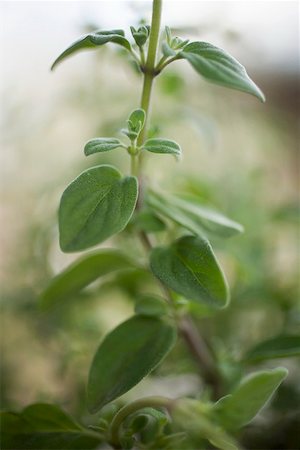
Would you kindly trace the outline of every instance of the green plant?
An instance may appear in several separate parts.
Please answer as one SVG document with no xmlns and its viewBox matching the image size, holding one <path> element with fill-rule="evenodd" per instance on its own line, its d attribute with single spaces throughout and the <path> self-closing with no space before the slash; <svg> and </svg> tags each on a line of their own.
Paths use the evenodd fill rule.
<svg viewBox="0 0 300 450">
<path fill-rule="evenodd" d="M 87 143 L 84 149 L 85 156 L 121 148 L 128 152 L 131 162 L 131 175 L 124 177 L 114 166 L 102 165 L 88 169 L 69 185 L 62 196 L 59 213 L 60 246 L 64 252 L 81 251 L 101 243 L 123 230 L 130 223 L 132 234 L 137 236 L 145 248 L 144 255 L 137 248 L 129 255 L 117 249 L 103 249 L 87 254 L 55 278 L 42 295 L 42 305 L 47 306 L 71 296 L 103 275 L 131 268 L 153 274 L 162 292 L 139 296 L 136 301 L 135 315 L 110 332 L 100 345 L 91 367 L 87 391 L 88 407 L 91 413 L 95 413 L 133 387 L 156 367 L 174 346 L 178 333 L 182 336 L 198 362 L 209 394 L 207 399 L 171 399 L 160 397 L 143 398 L 128 404 L 109 415 L 101 417 L 98 424 L 89 429 L 84 428 L 55 406 L 43 404 L 32 405 L 18 414 L 5 412 L 2 419 L 3 435 L 3 448 L 96 448 L 103 442 L 115 448 L 207 448 L 207 442 L 223 450 L 238 448 L 237 431 L 254 417 L 286 376 L 286 370 L 282 368 L 260 371 L 244 379 L 228 393 L 212 352 L 195 327 L 188 311 L 194 308 L 204 314 L 216 314 L 229 303 L 229 293 L 226 279 L 207 238 L 212 233 L 226 238 L 242 231 L 239 224 L 200 204 L 195 198 L 171 196 L 147 186 L 144 179 L 144 164 L 147 152 L 164 153 L 180 157 L 181 147 L 172 140 L 148 136 L 151 93 L 154 79 L 173 61 L 185 59 L 208 81 L 249 93 L 263 100 L 263 95 L 239 63 L 222 50 L 203 42 L 189 42 L 173 36 L 167 27 L 161 47 L 162 54 L 160 60 L 156 62 L 160 30 L 161 0 L 154 0 L 151 26 L 132 27 L 133 45 L 125 38 L 122 29 L 90 33 L 69 47 L 54 63 L 53 68 L 65 58 L 82 49 L 95 48 L 110 42 L 120 45 L 133 57 L 144 77 L 141 105 L 129 115 L 126 128 L 122 130 L 128 142 L 113 138 L 96 138 Z M 246 355 L 245 360 L 272 358 L 299 353 L 299 338 L 292 336 L 285 336 L 261 344 Z M 170 223 L 175 229 L 176 239 L 163 246 L 156 246 L 161 232 L 168 238 Z"/>
</svg>

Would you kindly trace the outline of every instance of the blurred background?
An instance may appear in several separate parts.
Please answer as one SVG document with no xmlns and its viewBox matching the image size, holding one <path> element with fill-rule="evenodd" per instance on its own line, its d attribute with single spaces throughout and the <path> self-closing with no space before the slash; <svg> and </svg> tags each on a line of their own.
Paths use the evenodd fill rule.
<svg viewBox="0 0 300 450">
<path fill-rule="evenodd" d="M 133 312 L 133 296 L 141 284 L 147 285 L 148 281 L 131 272 L 118 277 L 123 289 L 116 289 L 113 277 L 108 277 L 71 301 L 45 312 L 38 309 L 38 295 L 53 276 L 79 255 L 64 255 L 58 247 L 57 208 L 61 194 L 67 184 L 85 168 L 103 162 L 113 163 L 126 173 L 129 169 L 129 160 L 122 150 L 85 159 L 82 148 L 88 139 L 98 136 L 118 136 L 130 111 L 138 107 L 142 80 L 122 50 L 110 44 L 92 52 L 83 52 L 67 60 L 52 73 L 48 69 L 57 55 L 79 36 L 90 30 L 124 28 L 129 38 L 129 26 L 138 24 L 141 19 L 150 20 L 151 1 L 1 1 L 1 17 L 1 267 L 2 357 L 1 396 L 2 408 L 17 409 L 36 401 L 55 402 L 87 421 L 84 391 L 89 364 L 102 335 Z M 192 193 L 245 226 L 245 234 L 225 241 L 215 240 L 213 244 L 226 272 L 232 292 L 232 306 L 212 319 L 198 317 L 199 324 L 217 352 L 220 366 L 231 385 L 239 376 L 240 367 L 237 363 L 248 348 L 262 340 L 283 333 L 295 334 L 300 332 L 299 288 L 299 3 L 295 1 L 165 1 L 162 21 L 178 36 L 207 41 L 224 48 L 245 65 L 249 74 L 265 93 L 267 101 L 264 105 L 253 97 L 206 83 L 183 61 L 176 62 L 157 78 L 153 101 L 152 127 L 159 129 L 160 135 L 177 141 L 183 147 L 184 157 L 180 164 L 168 156 L 150 155 L 147 165 L 148 178 L 153 183 L 171 191 Z M 290 370 L 289 378 L 273 402 L 273 409 L 256 428 L 253 424 L 245 432 L 248 448 L 276 448 L 267 439 L 282 443 L 280 448 L 290 448 L 299 423 L 299 359 L 267 362 L 267 368 L 282 364 Z M 192 395 L 202 390 L 193 362 L 180 344 L 151 378 L 127 394 L 130 399 L 141 394 Z M 264 432 L 271 422 L 275 431 L 272 438 Z M 118 238 L 104 245 L 118 245 Z"/>
</svg>

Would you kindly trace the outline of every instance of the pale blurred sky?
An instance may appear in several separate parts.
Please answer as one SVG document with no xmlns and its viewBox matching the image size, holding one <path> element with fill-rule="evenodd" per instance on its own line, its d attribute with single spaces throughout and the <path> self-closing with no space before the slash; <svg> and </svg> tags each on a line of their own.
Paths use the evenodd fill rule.
<svg viewBox="0 0 300 450">
<path fill-rule="evenodd" d="M 34 73 L 47 71 L 50 64 L 57 54 L 82 33 L 82 28 L 85 23 L 94 23 L 97 28 L 123 28 L 128 30 L 129 24 L 136 24 L 141 17 L 150 18 L 151 2 L 147 0 L 130 1 L 126 0 L 94 1 L 13 1 L 1 1 L 1 56 L 4 68 L 3 74 L 9 79 L 16 76 L 34 76 Z M 279 71 L 295 71 L 299 65 L 299 1 L 191 1 L 187 0 L 179 1 L 170 0 L 164 2 L 163 22 L 173 26 L 184 26 L 189 25 L 197 28 L 199 32 L 198 37 L 203 40 L 207 40 L 235 51 L 237 57 L 241 56 L 245 65 L 257 66 L 269 70 L 273 67 Z M 240 39 L 240 46 L 235 43 L 228 32 L 236 34 Z"/>
</svg>

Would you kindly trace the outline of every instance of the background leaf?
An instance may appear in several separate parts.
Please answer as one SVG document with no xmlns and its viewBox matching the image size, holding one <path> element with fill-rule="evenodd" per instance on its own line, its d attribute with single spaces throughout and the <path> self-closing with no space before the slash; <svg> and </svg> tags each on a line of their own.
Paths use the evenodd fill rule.
<svg viewBox="0 0 300 450">
<path fill-rule="evenodd" d="M 138 193 L 137 180 L 135 177 L 126 177 L 122 178 L 121 173 L 114 167 L 107 165 L 103 165 L 94 167 L 85 171 L 80 175 L 66 188 L 61 199 L 59 211 L 59 220 L 60 242 L 61 249 L 66 252 L 70 252 L 82 250 L 100 243 L 114 234 L 123 230 L 130 219 L 134 211 Z"/>
<path fill-rule="evenodd" d="M 166 315 L 168 312 L 168 306 L 165 301 L 165 300 L 157 296 L 151 295 L 143 295 L 136 301 L 135 308 L 135 313 L 145 316 L 149 316 L 153 317 L 157 316 Z"/>
<path fill-rule="evenodd" d="M 147 194 L 146 200 L 147 204 L 160 214 L 174 221 L 181 226 L 198 235 L 202 236 L 207 232 L 218 235 L 222 237 L 230 237 L 236 234 L 243 232 L 243 227 L 238 223 L 228 218 L 222 214 L 214 210 L 200 204 L 195 197 L 188 197 L 182 198 L 159 193 L 152 191 Z"/>
<path fill-rule="evenodd" d="M 172 154 L 179 156 L 181 155 L 181 149 L 179 145 L 174 141 L 166 139 L 156 138 L 152 138 L 154 139 L 149 139 L 143 144 L 142 149 L 155 153 Z"/>
<path fill-rule="evenodd" d="M 179 54 L 178 53 L 179 58 L 183 58 L 190 62 L 194 69 L 207 80 L 214 83 L 251 94 L 255 96 L 263 102 L 265 99 L 264 94 L 252 80 L 248 75 L 244 67 L 233 57 L 223 50 L 209 43 L 197 41 L 187 44 Z"/>
<path fill-rule="evenodd" d="M 40 299 L 42 307 L 47 307 L 67 298 L 75 294 L 98 278 L 111 272 L 136 267 L 133 263 L 132 260 L 116 250 L 110 249 L 105 249 L 94 252 L 84 256 L 76 261 L 55 277 L 53 279 L 45 290 L 41 295 Z"/>
<path fill-rule="evenodd" d="M 244 360 L 251 362 L 256 361 L 260 361 L 269 359 L 280 358 L 295 356 L 300 356 L 300 335 L 281 335 L 261 342 L 249 350 L 245 356 Z"/>
<path fill-rule="evenodd" d="M 87 395 L 88 395 L 88 407 L 91 413 L 95 413 L 106 404 L 128 391 L 157 366 L 172 348 L 175 342 L 176 334 L 176 329 L 171 325 L 166 323 L 160 319 L 140 316 L 135 316 L 120 325 L 107 335 L 99 347 L 93 360 L 89 376 Z"/>
<path fill-rule="evenodd" d="M 54 62 L 51 67 L 51 71 L 62 61 L 66 58 L 79 51 L 87 49 L 92 49 L 105 44 L 109 42 L 112 42 L 122 46 L 128 50 L 131 51 L 131 46 L 128 40 L 124 36 L 124 31 L 119 29 L 114 30 L 102 31 L 98 31 L 91 33 L 87 34 L 77 40 L 69 46 L 66 50 L 62 52 L 59 56 Z"/>
<path fill-rule="evenodd" d="M 120 147 L 124 147 L 124 146 L 119 139 L 113 138 L 95 138 L 90 140 L 85 144 L 84 151 L 85 155 L 88 156 L 92 154 L 97 153 L 106 152 Z"/>
<path fill-rule="evenodd" d="M 203 303 L 216 308 L 221 308 L 225 306 L 229 300 L 229 293 L 225 277 L 216 259 L 211 246 L 207 240 L 199 237 L 189 236 L 184 236 L 167 247 L 162 247 L 154 248 L 150 257 L 150 265 L 153 272 L 163 283 L 178 293 L 193 301 Z"/>
<path fill-rule="evenodd" d="M 242 427 L 252 420 L 269 399 L 287 375 L 287 371 L 284 367 L 271 370 L 257 372 L 246 377 L 241 383 L 233 392 L 232 394 L 222 398 L 214 405 L 214 410 L 221 424 L 227 429 L 237 429 Z"/>
<path fill-rule="evenodd" d="M 24 409 L 20 414 L 8 412 L 1 413 L 1 449 L 8 449 L 15 450 L 19 449 L 30 450 L 75 449 L 93 449 L 98 447 L 102 439 L 101 435 L 85 430 L 79 425 L 67 414 L 56 405 L 46 404 L 33 404 Z"/>
</svg>

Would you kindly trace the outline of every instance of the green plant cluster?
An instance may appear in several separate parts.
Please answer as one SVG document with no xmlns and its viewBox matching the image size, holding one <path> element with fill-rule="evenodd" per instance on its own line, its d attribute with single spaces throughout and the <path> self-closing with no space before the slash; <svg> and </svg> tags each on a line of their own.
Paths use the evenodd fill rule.
<svg viewBox="0 0 300 450">
<path fill-rule="evenodd" d="M 225 390 L 221 375 L 214 364 L 213 357 L 198 349 L 205 344 L 199 335 L 194 336 L 192 320 L 189 314 L 190 305 L 208 315 L 217 314 L 219 310 L 228 307 L 230 300 L 228 283 L 209 240 L 214 234 L 224 239 L 243 232 L 243 226 L 201 203 L 192 196 L 174 196 L 147 185 L 144 180 L 146 155 L 153 153 L 173 155 L 179 160 L 183 151 L 179 144 L 170 139 L 149 136 L 150 102 L 154 79 L 171 63 L 178 60 L 185 60 L 207 81 L 251 94 L 264 102 L 264 95 L 247 74 L 243 66 L 224 50 L 205 42 L 191 42 L 173 35 L 167 26 L 160 42 L 161 0 L 153 0 L 152 26 L 131 27 L 132 41 L 126 38 L 123 30 L 97 31 L 86 35 L 75 42 L 60 55 L 53 64 L 52 69 L 66 58 L 81 50 L 95 49 L 110 42 L 123 47 L 138 66 L 144 80 L 141 103 L 129 116 L 125 128 L 120 131 L 126 138 L 100 137 L 89 140 L 84 147 L 85 156 L 121 149 L 128 153 L 131 163 L 131 173 L 124 175 L 116 167 L 105 164 L 89 168 L 72 181 L 62 195 L 59 210 L 60 248 L 65 252 L 83 251 L 100 244 L 127 228 L 144 246 L 144 255 L 134 249 L 128 254 L 110 246 L 86 253 L 51 281 L 41 296 L 41 307 L 48 308 L 76 294 L 96 280 L 109 273 L 121 273 L 131 268 L 151 275 L 161 290 L 161 296 L 154 293 L 137 296 L 134 315 L 111 331 L 102 341 L 94 356 L 90 369 L 87 387 L 87 404 L 90 414 L 100 413 L 99 424 L 85 428 L 56 406 L 42 403 L 29 406 L 19 413 L 7 412 L 1 414 L 2 449 L 95 449 L 105 444 L 115 448 L 166 449 L 205 448 L 209 445 L 222 450 L 239 449 L 238 431 L 255 417 L 287 375 L 285 367 L 258 371 L 242 378 L 229 392 Z M 105 414 L 103 408 L 131 389 L 158 366 L 175 346 L 179 335 L 183 337 L 202 365 L 202 375 L 209 394 L 205 399 L 146 397 L 127 404 L 110 414 Z M 299 355 L 300 339 L 296 336 L 279 336 L 264 342 L 253 348 L 244 356 L 245 362 Z M 162 232 L 165 237 L 163 244 L 159 237 Z"/>
</svg>

